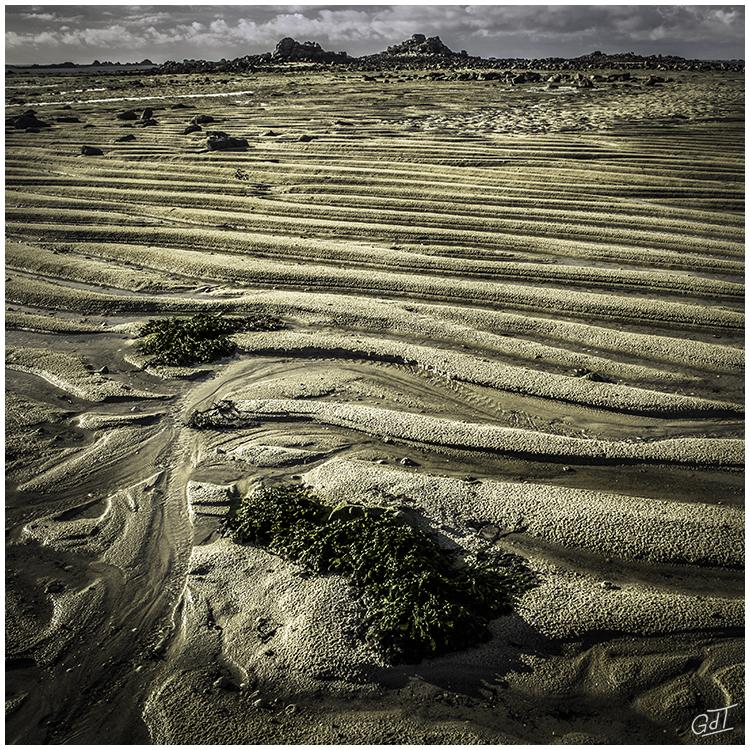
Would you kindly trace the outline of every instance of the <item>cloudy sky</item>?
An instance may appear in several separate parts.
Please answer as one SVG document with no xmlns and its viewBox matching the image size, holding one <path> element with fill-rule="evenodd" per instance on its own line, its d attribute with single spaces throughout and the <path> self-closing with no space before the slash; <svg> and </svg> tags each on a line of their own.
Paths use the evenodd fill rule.
<svg viewBox="0 0 750 750">
<path fill-rule="evenodd" d="M 513 57 L 576 56 L 593 50 L 672 54 L 700 58 L 740 58 L 744 56 L 744 8 L 740 6 L 657 6 L 413 5 L 244 5 L 148 6 L 119 5 L 75 6 L 6 6 L 6 63 L 17 63 L 103 60 L 132 61 L 147 57 L 156 62 L 187 58 L 221 59 L 270 51 L 281 37 L 319 41 L 324 48 L 359 55 L 373 53 L 417 33 L 440 36 L 450 48 L 484 56 Z"/>
</svg>

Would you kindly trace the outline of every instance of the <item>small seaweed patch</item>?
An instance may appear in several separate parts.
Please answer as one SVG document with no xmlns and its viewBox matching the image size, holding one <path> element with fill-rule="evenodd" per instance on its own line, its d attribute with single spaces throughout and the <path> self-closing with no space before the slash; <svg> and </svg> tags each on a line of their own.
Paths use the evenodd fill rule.
<svg viewBox="0 0 750 750">
<path fill-rule="evenodd" d="M 343 514 L 332 510 L 303 488 L 295 486 L 264 487 L 243 500 L 228 518 L 227 523 L 235 542 L 257 545 L 320 574 L 335 573 L 345 576 L 360 590 L 367 607 L 365 638 L 392 661 L 416 662 L 423 658 L 475 645 L 489 637 L 488 624 L 491 619 L 510 611 L 515 599 L 534 584 L 533 575 L 515 555 L 501 555 L 489 565 L 459 560 L 441 547 L 427 534 L 402 520 L 398 513 L 388 510 Z"/>
<path fill-rule="evenodd" d="M 282 320 L 268 316 L 248 317 L 234 317 L 201 313 L 188 318 L 170 318 L 149 320 L 139 331 L 138 349 L 143 353 L 155 355 L 148 364 L 175 366 L 184 366 L 212 362 L 218 359 L 232 355 L 237 348 L 230 335 L 239 332 L 277 330 L 285 326 Z"/>
</svg>

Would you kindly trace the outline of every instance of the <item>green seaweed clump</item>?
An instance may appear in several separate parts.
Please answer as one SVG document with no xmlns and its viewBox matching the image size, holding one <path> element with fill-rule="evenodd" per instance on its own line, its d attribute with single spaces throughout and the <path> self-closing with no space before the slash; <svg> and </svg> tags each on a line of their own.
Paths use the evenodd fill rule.
<svg viewBox="0 0 750 750">
<path fill-rule="evenodd" d="M 230 337 L 233 332 L 275 330 L 285 327 L 283 321 L 267 316 L 261 316 L 253 318 L 221 316 L 201 313 L 188 318 L 170 318 L 149 320 L 139 331 L 138 349 L 143 353 L 155 355 L 148 364 L 175 366 L 188 366 L 196 364 L 212 362 L 224 357 L 230 356 L 236 351 L 236 345 Z"/>
<path fill-rule="evenodd" d="M 502 555 L 491 566 L 461 561 L 438 545 L 432 537 L 411 525 L 391 510 L 356 508 L 361 512 L 342 514 L 319 502 L 311 493 L 298 486 L 266 486 L 244 499 L 228 518 L 227 523 L 235 542 L 257 545 L 320 574 L 333 573 L 345 576 L 362 594 L 367 608 L 366 639 L 393 661 L 415 662 L 427 657 L 477 644 L 489 637 L 488 624 L 491 619 L 509 611 L 515 599 L 534 583 L 532 574 L 515 555 Z"/>
</svg>

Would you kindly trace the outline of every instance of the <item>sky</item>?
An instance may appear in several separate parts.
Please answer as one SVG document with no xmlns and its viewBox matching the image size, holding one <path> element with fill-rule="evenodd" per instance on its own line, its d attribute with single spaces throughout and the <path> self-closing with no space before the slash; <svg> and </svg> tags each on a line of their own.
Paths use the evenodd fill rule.
<svg viewBox="0 0 750 750">
<path fill-rule="evenodd" d="M 692 58 L 723 59 L 744 57 L 744 6 L 486 5 L 243 5 L 149 6 L 120 5 L 36 6 L 6 5 L 6 64 L 70 62 L 87 63 L 95 59 L 125 62 L 148 58 L 155 62 L 191 58 L 216 60 L 272 51 L 279 39 L 289 35 L 300 41 L 315 40 L 328 50 L 345 51 L 354 56 L 378 52 L 417 33 L 437 35 L 451 48 L 486 57 L 573 57 L 593 51 L 674 54 Z"/>
</svg>

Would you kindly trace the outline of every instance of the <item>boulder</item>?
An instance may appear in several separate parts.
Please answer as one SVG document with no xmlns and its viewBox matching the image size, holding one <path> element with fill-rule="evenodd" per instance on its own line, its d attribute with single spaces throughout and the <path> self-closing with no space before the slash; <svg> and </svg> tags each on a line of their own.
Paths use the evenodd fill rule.
<svg viewBox="0 0 750 750">
<path fill-rule="evenodd" d="M 219 135 L 209 135 L 206 144 L 209 151 L 243 151 L 247 149 L 249 145 L 247 140 L 243 138 L 230 137 L 223 133 L 223 136 Z"/>
<path fill-rule="evenodd" d="M 104 152 L 99 148 L 86 145 L 81 146 L 81 154 L 85 156 L 101 156 Z"/>
<path fill-rule="evenodd" d="M 36 117 L 35 111 L 30 109 L 20 115 L 6 119 L 6 125 L 17 129 L 38 131 L 43 128 L 48 128 L 52 126 L 48 123 L 40 120 Z"/>
<path fill-rule="evenodd" d="M 116 119 L 124 121 L 133 121 L 138 119 L 138 113 L 134 110 L 127 110 L 116 114 Z"/>
<path fill-rule="evenodd" d="M 208 124 L 216 121 L 212 116 L 204 114 L 199 114 L 192 118 L 191 124 L 196 125 Z"/>
<path fill-rule="evenodd" d="M 142 113 L 140 119 L 145 122 L 146 121 L 151 120 L 153 117 L 153 110 L 150 108 L 145 108 Z"/>
<path fill-rule="evenodd" d="M 191 133 L 196 132 L 202 131 L 202 129 L 199 125 L 193 124 L 186 126 L 186 128 L 182 131 L 184 135 L 191 134 Z"/>
</svg>

